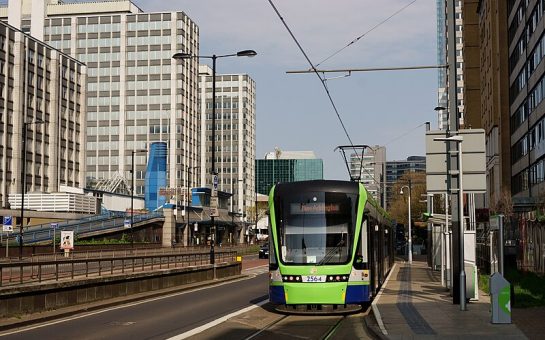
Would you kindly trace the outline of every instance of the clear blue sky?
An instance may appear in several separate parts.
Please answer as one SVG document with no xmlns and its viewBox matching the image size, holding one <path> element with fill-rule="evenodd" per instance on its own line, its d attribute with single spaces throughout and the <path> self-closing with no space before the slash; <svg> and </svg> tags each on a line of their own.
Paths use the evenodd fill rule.
<svg viewBox="0 0 545 340">
<path fill-rule="evenodd" d="M 254 58 L 230 58 L 218 60 L 217 73 L 248 73 L 257 83 L 257 157 L 261 158 L 276 147 L 286 150 L 311 150 L 324 160 L 324 178 L 329 179 L 349 179 L 341 155 L 332 151 L 337 146 L 349 143 L 316 75 L 287 75 L 287 70 L 309 69 L 307 63 L 267 0 L 135 0 L 145 12 L 178 10 L 185 12 L 200 28 L 200 54 L 226 54 L 245 49 L 255 49 L 259 55 Z M 416 127 L 429 120 L 436 129 L 437 119 L 433 110 L 437 102 L 437 70 L 421 70 L 417 71 L 354 73 L 349 77 L 328 81 L 328 86 L 354 144 L 387 145 L 387 160 L 403 159 L 411 155 L 424 155 L 424 126 Z M 313 62 L 318 63 L 406 5 L 413 0 L 273 0 L 274 3 Z M 436 9 L 434 0 L 418 0 L 406 9 L 321 66 L 328 69 L 352 68 L 391 67 L 436 64 Z"/>
</svg>

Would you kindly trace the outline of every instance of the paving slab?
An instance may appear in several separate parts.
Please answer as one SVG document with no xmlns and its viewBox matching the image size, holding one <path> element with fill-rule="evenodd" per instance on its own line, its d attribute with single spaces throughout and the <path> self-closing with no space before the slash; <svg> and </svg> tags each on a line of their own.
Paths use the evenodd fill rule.
<svg viewBox="0 0 545 340">
<path fill-rule="evenodd" d="M 426 263 L 421 261 L 415 261 L 410 265 L 405 262 L 397 262 L 381 293 L 377 298 L 374 303 L 378 312 L 375 316 L 379 325 L 383 323 L 387 338 L 394 339 L 518 339 L 527 339 L 524 333 L 514 324 L 492 324 L 491 320 L 489 296 L 480 294 L 478 301 L 473 301 L 467 304 L 467 311 L 459 311 L 459 305 L 452 304 L 452 298 L 449 293 L 439 282 L 437 273 L 428 268 Z"/>
</svg>

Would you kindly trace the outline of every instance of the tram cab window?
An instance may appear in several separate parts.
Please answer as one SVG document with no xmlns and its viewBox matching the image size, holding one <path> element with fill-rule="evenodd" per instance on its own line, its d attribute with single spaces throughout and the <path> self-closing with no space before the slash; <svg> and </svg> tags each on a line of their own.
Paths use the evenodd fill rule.
<svg viewBox="0 0 545 340">
<path fill-rule="evenodd" d="M 355 212 L 358 196 L 342 193 L 305 192 L 284 198 L 281 207 L 277 212 L 280 259 L 284 264 L 310 264 L 317 265 L 346 263 L 350 260 L 352 245 L 354 241 Z"/>
</svg>

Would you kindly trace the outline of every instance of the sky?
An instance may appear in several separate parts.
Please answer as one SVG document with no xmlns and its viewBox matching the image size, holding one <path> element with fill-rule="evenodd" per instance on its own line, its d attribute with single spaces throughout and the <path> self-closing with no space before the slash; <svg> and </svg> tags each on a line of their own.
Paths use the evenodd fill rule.
<svg viewBox="0 0 545 340">
<path fill-rule="evenodd" d="M 218 59 L 216 73 L 247 73 L 256 81 L 256 144 L 257 158 L 261 158 L 276 147 L 288 151 L 311 150 L 324 161 L 324 179 L 349 179 L 342 155 L 334 148 L 350 143 L 318 77 L 314 74 L 286 74 L 286 71 L 309 69 L 309 65 L 274 10 L 268 0 L 133 0 L 144 12 L 183 11 L 200 27 L 200 55 L 228 54 L 252 48 L 259 54 L 253 58 L 232 58 Z M 327 84 L 340 116 L 354 144 L 386 145 L 387 160 L 401 160 L 413 155 L 424 155 L 424 123 L 430 120 L 433 130 L 438 125 L 434 109 L 437 105 L 437 70 L 427 70 L 382 72 L 354 72 L 348 77 L 341 77 L 344 73 L 326 74 Z M 271 0 L 313 63 L 317 64 L 414 0 Z M 329 60 L 320 65 L 319 69 L 338 69 L 436 65 L 436 15 L 435 0 L 417 0 L 404 10 Z"/>
</svg>

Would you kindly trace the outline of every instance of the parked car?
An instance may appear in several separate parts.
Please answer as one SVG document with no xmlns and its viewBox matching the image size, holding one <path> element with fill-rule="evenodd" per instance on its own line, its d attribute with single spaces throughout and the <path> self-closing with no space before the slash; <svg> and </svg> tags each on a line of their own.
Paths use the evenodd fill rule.
<svg viewBox="0 0 545 340">
<path fill-rule="evenodd" d="M 269 257 L 269 246 L 270 245 L 266 244 L 262 246 L 261 247 L 259 251 L 259 258 L 263 258 L 265 259 Z"/>
</svg>

